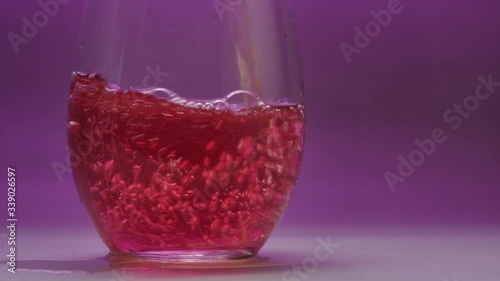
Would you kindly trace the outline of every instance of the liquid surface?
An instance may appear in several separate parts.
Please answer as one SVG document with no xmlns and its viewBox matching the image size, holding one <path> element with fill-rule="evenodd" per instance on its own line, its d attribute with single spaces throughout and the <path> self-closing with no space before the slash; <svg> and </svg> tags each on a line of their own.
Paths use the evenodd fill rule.
<svg viewBox="0 0 500 281">
<path fill-rule="evenodd" d="M 304 113 L 302 105 L 271 106 L 265 104 L 249 93 L 241 99 L 252 106 L 245 106 L 232 101 L 238 100 L 237 93 L 232 93 L 225 99 L 209 102 L 187 101 L 164 89 L 124 90 L 108 83 L 98 75 L 76 74 L 72 82 L 69 103 L 68 135 L 75 179 L 80 196 L 105 242 L 112 250 L 133 253 L 197 250 L 248 250 L 255 253 L 261 247 L 283 215 L 296 182 L 302 156 L 304 128 Z"/>
</svg>

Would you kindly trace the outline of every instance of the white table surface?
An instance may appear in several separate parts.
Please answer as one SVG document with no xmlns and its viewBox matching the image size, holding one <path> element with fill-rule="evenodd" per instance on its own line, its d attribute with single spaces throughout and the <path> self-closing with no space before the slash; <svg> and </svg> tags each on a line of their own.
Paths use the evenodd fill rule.
<svg viewBox="0 0 500 281">
<path fill-rule="evenodd" d="M 261 251 L 259 260 L 239 264 L 214 266 L 198 265 L 187 268 L 177 265 L 163 265 L 164 268 L 138 267 L 134 269 L 127 269 L 104 258 L 108 251 L 93 229 L 20 229 L 17 234 L 18 246 L 18 266 L 16 274 L 9 273 L 5 265 L 0 266 L 0 281 L 86 280 L 123 281 L 146 280 L 322 280 L 355 281 L 362 280 L 381 281 L 500 281 L 500 227 L 488 226 L 363 226 L 279 228 Z M 326 261 L 318 261 L 318 269 L 300 276 L 294 275 L 283 278 L 284 274 L 298 265 L 299 269 L 306 258 L 314 256 L 314 250 L 318 245 L 317 238 L 327 239 L 328 235 L 339 245 Z M 0 241 L 3 254 L 7 252 L 5 237 Z"/>
</svg>

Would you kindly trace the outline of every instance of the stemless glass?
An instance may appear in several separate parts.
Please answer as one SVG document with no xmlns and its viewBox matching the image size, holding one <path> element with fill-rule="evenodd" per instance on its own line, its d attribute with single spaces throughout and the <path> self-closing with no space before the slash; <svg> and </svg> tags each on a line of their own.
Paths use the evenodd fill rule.
<svg viewBox="0 0 500 281">
<path fill-rule="evenodd" d="M 304 113 L 301 72 L 296 42 L 291 26 L 293 19 L 284 0 L 87 0 L 79 61 L 72 80 L 69 99 L 68 140 L 72 155 L 80 160 L 72 168 L 79 195 L 104 242 L 112 252 L 142 259 L 187 261 L 200 260 L 234 259 L 254 256 L 263 245 L 284 214 L 297 180 L 304 146 Z"/>
</svg>

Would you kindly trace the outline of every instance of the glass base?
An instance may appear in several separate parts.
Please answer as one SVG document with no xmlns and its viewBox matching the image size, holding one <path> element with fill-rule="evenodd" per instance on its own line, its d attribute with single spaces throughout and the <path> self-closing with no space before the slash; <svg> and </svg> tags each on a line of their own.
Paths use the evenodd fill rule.
<svg viewBox="0 0 500 281">
<path fill-rule="evenodd" d="M 254 251 L 247 249 L 242 249 L 240 250 L 202 250 L 168 251 L 156 251 L 136 252 L 128 253 L 113 251 L 111 251 L 109 258 L 117 262 L 136 261 L 168 263 L 202 263 L 227 262 L 247 259 L 255 257 L 256 253 Z"/>
</svg>

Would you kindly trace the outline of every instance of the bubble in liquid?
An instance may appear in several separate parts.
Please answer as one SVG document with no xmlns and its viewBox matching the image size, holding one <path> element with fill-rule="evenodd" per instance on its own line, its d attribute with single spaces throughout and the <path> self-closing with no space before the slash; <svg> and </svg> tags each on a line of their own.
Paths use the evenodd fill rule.
<svg viewBox="0 0 500 281">
<path fill-rule="evenodd" d="M 149 88 L 151 89 L 146 89 L 142 91 L 144 94 L 149 95 L 155 96 L 155 97 L 167 99 L 169 100 L 173 98 L 178 97 L 178 95 L 172 91 L 168 90 L 164 88 Z"/>
<path fill-rule="evenodd" d="M 195 107 L 195 102 L 193 101 L 187 101 L 185 104 L 185 106 L 190 107 Z"/>
<path fill-rule="evenodd" d="M 284 99 L 279 99 L 277 102 L 278 105 L 288 105 L 293 104 L 286 98 L 282 98 Z"/>
<path fill-rule="evenodd" d="M 217 100 L 212 103 L 213 104 L 213 108 L 218 111 L 219 111 L 223 110 L 227 108 L 227 102 L 224 100 Z"/>
<path fill-rule="evenodd" d="M 213 108 L 213 104 L 209 102 L 208 102 L 204 104 L 203 109 L 208 110 L 212 110 Z"/>
<path fill-rule="evenodd" d="M 270 105 L 265 103 L 261 101 L 260 100 L 257 104 L 257 106 L 262 108 L 263 109 L 269 109 L 271 106 Z"/>
<path fill-rule="evenodd" d="M 106 88 L 105 86 L 105 89 L 108 93 L 113 94 L 120 90 L 120 87 L 118 85 L 110 83 L 108 83 Z"/>
<path fill-rule="evenodd" d="M 259 108 L 268 109 L 272 106 L 263 101 L 255 94 L 249 91 L 242 90 L 238 90 L 230 93 L 221 99 L 209 100 L 196 100 L 184 99 L 174 92 L 164 88 L 149 88 L 140 90 L 140 94 L 153 96 L 160 99 L 184 106 L 198 109 L 222 111 L 229 110 L 234 110 L 244 114 L 245 109 Z M 116 85 L 110 83 L 106 90 L 112 93 L 116 92 L 121 89 Z M 122 94 L 127 94 L 129 90 L 124 90 Z M 278 101 L 278 103 L 287 103 L 284 101 Z M 130 91 L 135 91 L 132 88 Z"/>
<path fill-rule="evenodd" d="M 260 106 L 262 102 L 256 95 L 251 92 L 247 91 L 239 90 L 240 91 L 235 91 L 227 95 L 224 100 L 225 100 L 228 106 L 233 109 L 240 109 L 244 108 Z"/>
<path fill-rule="evenodd" d="M 184 105 L 188 102 L 184 99 L 179 96 L 174 92 L 170 90 L 163 88 L 152 88 L 150 89 L 144 90 L 143 93 L 147 95 L 151 95 L 158 98 L 163 99 L 164 99 L 173 103 Z"/>
</svg>

